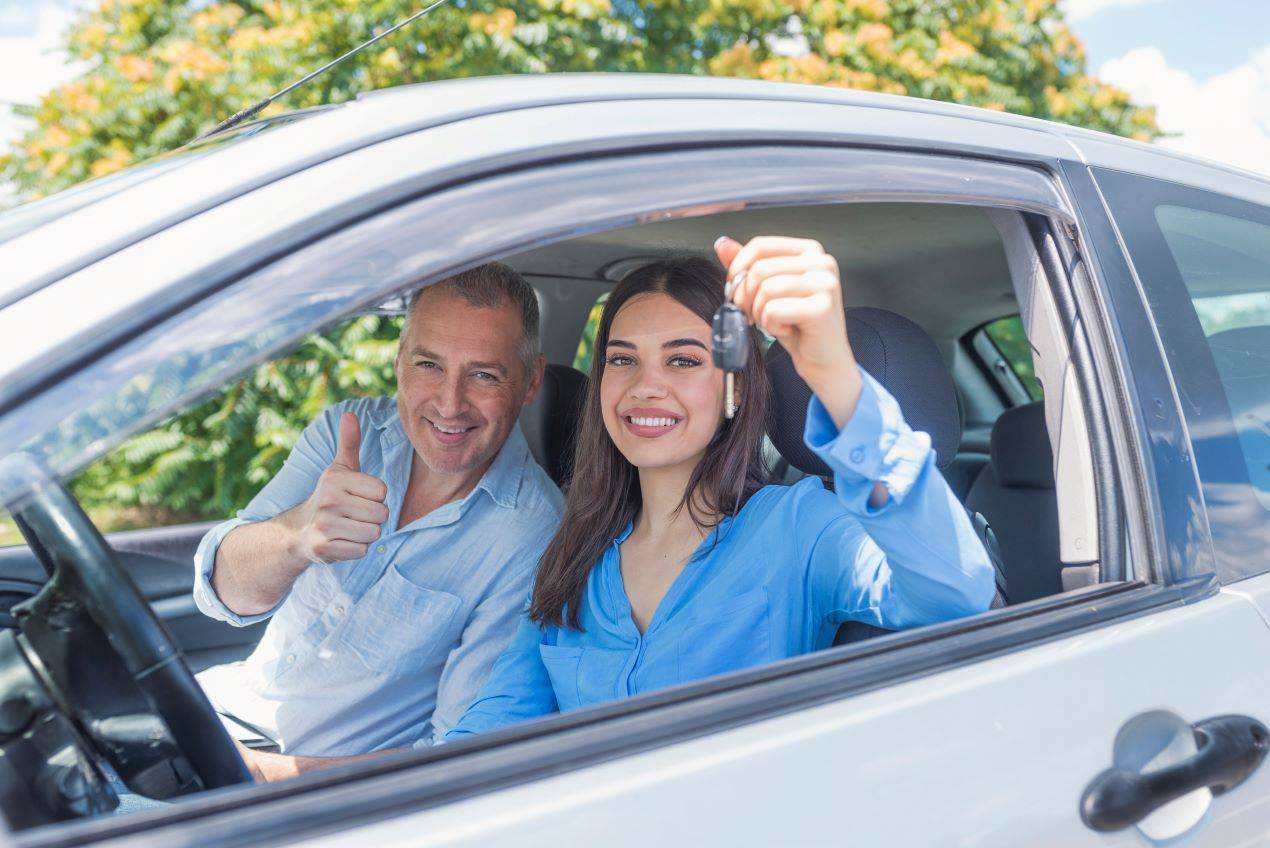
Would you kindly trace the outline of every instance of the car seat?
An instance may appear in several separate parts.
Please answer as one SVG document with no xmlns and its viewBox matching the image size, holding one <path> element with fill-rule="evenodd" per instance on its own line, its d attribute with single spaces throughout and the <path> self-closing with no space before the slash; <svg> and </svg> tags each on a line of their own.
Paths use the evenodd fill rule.
<svg viewBox="0 0 1270 848">
<path fill-rule="evenodd" d="M 1062 592 L 1057 501 L 1051 448 L 1047 429 L 1043 402 L 1039 401 L 1006 410 L 992 428 L 989 462 L 976 479 L 966 499 L 967 508 L 986 516 L 997 538 L 1012 604 Z"/>
<path fill-rule="evenodd" d="M 950 373 L 933 339 L 918 325 L 897 313 L 869 307 L 846 308 L 847 332 L 857 363 L 878 381 L 896 398 L 910 428 L 929 434 L 941 472 L 953 462 L 961 440 L 961 420 L 955 386 Z M 776 343 L 767 351 L 765 362 L 774 395 L 767 435 L 788 464 L 807 474 L 819 476 L 832 486 L 832 472 L 803 441 L 806 413 L 812 391 L 795 371 L 789 353 Z M 887 631 L 853 620 L 842 625 L 833 644 L 858 641 Z M 990 556 L 995 557 L 995 544 L 990 526 L 971 517 Z M 1004 576 L 997 562 L 998 594 L 992 606 L 1002 606 L 1008 596 Z"/>
<path fill-rule="evenodd" d="M 571 465 L 579 418 L 588 383 L 588 376 L 567 365 L 547 364 L 542 386 L 536 398 L 521 411 L 520 424 L 532 455 L 557 485 L 563 488 L 571 475 Z"/>
</svg>

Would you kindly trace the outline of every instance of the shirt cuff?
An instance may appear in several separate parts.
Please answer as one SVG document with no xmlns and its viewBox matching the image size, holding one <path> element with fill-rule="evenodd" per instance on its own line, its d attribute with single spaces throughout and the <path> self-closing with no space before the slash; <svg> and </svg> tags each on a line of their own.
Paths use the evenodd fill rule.
<svg viewBox="0 0 1270 848">
<path fill-rule="evenodd" d="M 809 403 L 803 442 L 834 471 L 836 493 L 848 508 L 859 514 L 875 514 L 903 501 L 930 460 L 931 440 L 927 433 L 913 431 L 905 422 L 897 401 L 865 369 L 860 369 L 862 390 L 854 412 L 840 432 L 819 398 L 813 395 Z M 869 507 L 868 500 L 875 482 L 881 482 L 890 494 L 886 505 L 876 510 Z"/>
<path fill-rule="evenodd" d="M 252 522 L 242 518 L 233 518 L 214 527 L 203 537 L 194 556 L 195 576 L 193 595 L 197 607 L 207 616 L 240 627 L 247 626 L 271 617 L 285 600 L 286 596 L 270 610 L 256 615 L 242 616 L 235 613 L 224 604 L 213 589 L 211 581 L 217 549 L 227 534 L 238 527 Z"/>
</svg>

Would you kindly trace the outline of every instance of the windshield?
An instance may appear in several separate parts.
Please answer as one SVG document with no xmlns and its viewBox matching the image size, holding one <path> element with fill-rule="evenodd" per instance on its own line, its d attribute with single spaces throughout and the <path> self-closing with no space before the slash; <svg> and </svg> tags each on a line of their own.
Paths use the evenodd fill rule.
<svg viewBox="0 0 1270 848">
<path fill-rule="evenodd" d="M 67 215 L 190 162 L 201 158 L 214 151 L 272 129 L 292 123 L 317 110 L 307 110 L 251 124 L 178 149 L 143 162 L 125 170 L 79 184 L 50 196 L 23 204 L 0 214 L 0 245 L 62 216 Z"/>
</svg>

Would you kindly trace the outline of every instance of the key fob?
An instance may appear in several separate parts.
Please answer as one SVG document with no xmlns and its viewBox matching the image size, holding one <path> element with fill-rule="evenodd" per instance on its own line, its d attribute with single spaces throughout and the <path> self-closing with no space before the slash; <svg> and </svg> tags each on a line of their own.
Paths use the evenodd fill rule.
<svg viewBox="0 0 1270 848">
<path fill-rule="evenodd" d="M 748 342 L 748 325 L 743 312 L 730 301 L 725 301 L 712 318 L 712 358 L 715 365 L 724 371 L 734 373 L 742 371 L 747 363 L 749 347 Z"/>
</svg>

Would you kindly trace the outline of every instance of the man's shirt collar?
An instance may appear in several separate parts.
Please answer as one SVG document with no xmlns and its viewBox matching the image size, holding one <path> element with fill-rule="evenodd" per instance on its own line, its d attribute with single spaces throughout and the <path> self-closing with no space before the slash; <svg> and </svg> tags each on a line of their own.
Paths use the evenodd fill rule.
<svg viewBox="0 0 1270 848">
<path fill-rule="evenodd" d="M 498 506 L 509 509 L 515 509 L 528 451 L 528 445 L 519 424 L 516 423 L 493 461 L 476 485 L 472 492 L 483 489 Z M 380 433 L 380 440 L 386 456 L 388 449 L 408 440 L 396 403 L 371 413 L 371 421 Z M 466 503 L 470 495 L 461 500 Z"/>
</svg>

